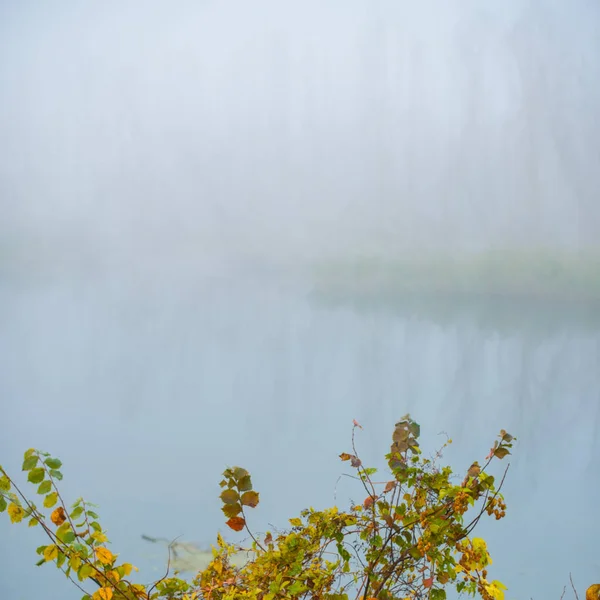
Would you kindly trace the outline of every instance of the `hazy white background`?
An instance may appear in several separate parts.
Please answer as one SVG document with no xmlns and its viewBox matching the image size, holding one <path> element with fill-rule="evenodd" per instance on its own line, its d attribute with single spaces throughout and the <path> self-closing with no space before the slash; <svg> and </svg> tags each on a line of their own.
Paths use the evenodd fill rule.
<svg viewBox="0 0 600 600">
<path fill-rule="evenodd" d="M 394 420 L 410 410 L 423 427 L 424 442 L 436 446 L 444 429 L 458 441 L 449 458 L 459 469 L 486 453 L 497 430 L 503 426 L 520 436 L 507 487 L 508 518 L 485 529 L 498 567 L 494 574 L 510 587 L 508 598 L 559 598 L 571 570 L 581 591 L 599 577 L 597 503 L 600 454 L 600 336 L 597 330 L 502 336 L 463 322 L 443 328 L 433 323 L 320 307 L 309 301 L 310 281 L 304 268 L 310 262 L 367 253 L 380 255 L 522 246 L 585 251 L 596 244 L 600 225 L 600 7 L 593 1 L 298 2 L 4 1 L 0 5 L 0 451 L 2 464 L 18 471 L 22 450 L 35 445 L 63 457 L 67 497 L 83 495 L 101 505 L 100 516 L 123 557 L 159 575 L 163 557 L 139 538 L 141 533 L 210 542 L 222 524 L 217 483 L 224 466 L 240 463 L 250 469 L 263 496 L 255 527 L 283 526 L 296 509 L 331 504 L 353 417 L 366 425 L 360 440 L 367 460 L 375 461 L 386 451 Z M 15 600 L 38 597 L 80 598 L 49 566 L 36 570 L 34 549 L 43 539 L 2 519 L 0 526 L 0 597 Z M 336 493 L 340 505 L 358 492 L 346 483 Z"/>
</svg>

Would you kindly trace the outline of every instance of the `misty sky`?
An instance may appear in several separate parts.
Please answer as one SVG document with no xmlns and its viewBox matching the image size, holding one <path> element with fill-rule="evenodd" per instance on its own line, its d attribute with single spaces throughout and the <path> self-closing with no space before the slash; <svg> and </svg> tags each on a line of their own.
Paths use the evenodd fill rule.
<svg viewBox="0 0 600 600">
<path fill-rule="evenodd" d="M 36 264 L 56 256 L 63 262 L 83 258 L 90 264 L 182 260 L 202 264 L 236 258 L 312 257 L 331 253 L 382 252 L 424 247 L 485 248 L 491 245 L 524 244 L 578 247 L 594 243 L 600 226 L 600 6 L 593 1 L 499 2 L 356 2 L 77 1 L 24 3 L 13 0 L 0 5 L 0 231 L 6 260 Z"/>
</svg>

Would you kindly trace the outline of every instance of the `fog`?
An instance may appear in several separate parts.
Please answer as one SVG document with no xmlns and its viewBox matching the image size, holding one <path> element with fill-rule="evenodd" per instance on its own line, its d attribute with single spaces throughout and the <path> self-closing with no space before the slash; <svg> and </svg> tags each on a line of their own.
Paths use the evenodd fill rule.
<svg viewBox="0 0 600 600">
<path fill-rule="evenodd" d="M 54 4 L 3 2 L 0 35 L 2 235 L 6 262 L 92 261 L 101 265 L 144 265 L 183 259 L 185 266 L 254 257 L 260 261 L 312 259 L 325 253 L 375 252 L 431 246 L 480 248 L 492 245 L 530 244 L 581 247 L 594 243 L 599 229 L 600 93 L 598 61 L 599 9 L 595 3 L 464 2 L 272 2 L 87 3 L 62 1 Z"/>
<path fill-rule="evenodd" d="M 97 501 L 116 550 L 158 578 L 165 557 L 147 556 L 141 533 L 210 543 L 222 525 L 216 482 L 223 467 L 243 463 L 262 484 L 264 502 L 256 527 L 285 526 L 286 518 L 307 505 L 330 505 L 353 417 L 364 423 L 364 454 L 374 462 L 386 451 L 394 420 L 411 410 L 433 446 L 441 429 L 463 439 L 452 459 L 461 468 L 484 452 L 501 426 L 520 436 L 507 486 L 508 519 L 485 528 L 501 580 L 510 585 L 507 599 L 559 597 L 571 570 L 581 592 L 600 572 L 597 555 L 600 442 L 600 343 L 598 328 L 500 332 L 463 319 L 445 323 L 382 311 L 318 306 L 308 300 L 313 266 L 364 256 L 391 258 L 435 251 L 449 259 L 463 252 L 523 249 L 592 254 L 600 250 L 600 5 L 593 0 L 388 2 L 328 1 L 87 1 L 23 2 L 3 0 L 0 9 L 0 461 L 18 472 L 21 452 L 32 445 L 60 455 L 68 469 L 65 492 Z M 48 568 L 34 570 L 38 537 L 0 519 L 0 597 L 15 600 L 49 592 L 51 597 L 78 598 L 81 594 Z M 282 474 L 301 485 L 280 486 Z M 111 480 L 97 477 L 110 465 Z"/>
</svg>

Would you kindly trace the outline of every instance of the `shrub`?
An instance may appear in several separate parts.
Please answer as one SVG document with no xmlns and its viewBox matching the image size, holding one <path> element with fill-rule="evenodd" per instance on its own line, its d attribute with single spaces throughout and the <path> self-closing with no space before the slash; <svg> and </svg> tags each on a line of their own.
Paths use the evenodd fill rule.
<svg viewBox="0 0 600 600">
<path fill-rule="evenodd" d="M 307 598 L 323 600 L 374 599 L 419 599 L 444 600 L 447 587 L 487 600 L 503 600 L 505 587 L 501 582 L 488 580 L 488 567 L 492 562 L 484 539 L 471 536 L 482 516 L 503 517 L 506 507 L 500 492 L 506 469 L 498 485 L 488 469 L 493 460 L 506 458 L 515 439 L 503 429 L 482 464 L 474 462 L 463 477 L 457 479 L 450 467 L 439 465 L 445 445 L 430 458 L 424 458 L 419 445 L 420 426 L 407 415 L 395 424 L 390 450 L 386 456 L 389 472 L 384 481 L 374 481 L 375 469 L 363 465 L 355 447 L 355 434 L 360 425 L 355 421 L 352 431 L 352 453 L 342 453 L 339 458 L 352 466 L 353 476 L 366 498 L 342 511 L 335 507 L 324 510 L 307 509 L 289 520 L 289 529 L 257 535 L 248 526 L 248 510 L 259 504 L 259 493 L 253 489 L 250 473 L 239 466 L 224 470 L 221 497 L 227 525 L 235 531 L 246 530 L 252 539 L 252 558 L 241 566 L 235 566 L 229 558 L 241 550 L 218 536 L 212 562 L 189 581 L 169 573 L 151 586 L 133 583 L 129 578 L 135 568 L 129 563 L 121 563 L 109 548 L 109 543 L 94 506 L 80 498 L 68 507 L 59 491 L 61 461 L 35 449 L 26 450 L 22 469 L 42 497 L 43 508 L 51 511 L 49 516 L 22 492 L 13 479 L 0 466 L 0 512 L 6 511 L 12 523 L 27 521 L 30 526 L 42 526 L 50 542 L 38 548 L 39 565 L 52 561 L 84 594 L 84 600 L 138 599 L 223 600 L 289 600 Z M 97 586 L 91 593 L 84 588 L 91 582 Z"/>
</svg>

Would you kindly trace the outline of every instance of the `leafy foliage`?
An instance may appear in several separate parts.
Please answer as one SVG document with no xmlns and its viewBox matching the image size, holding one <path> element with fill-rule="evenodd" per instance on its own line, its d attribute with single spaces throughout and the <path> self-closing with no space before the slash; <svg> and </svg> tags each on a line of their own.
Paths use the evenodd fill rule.
<svg viewBox="0 0 600 600">
<path fill-rule="evenodd" d="M 506 505 L 500 491 L 506 470 L 499 484 L 487 470 L 493 460 L 509 456 L 514 438 L 503 429 L 482 465 L 474 461 L 459 484 L 450 467 L 438 465 L 447 442 L 432 458 L 424 458 L 419 445 L 420 427 L 407 415 L 395 424 L 390 449 L 386 456 L 389 472 L 384 481 L 374 481 L 375 469 L 364 466 L 355 449 L 355 431 L 361 427 L 355 420 L 352 432 L 352 451 L 340 454 L 341 461 L 349 463 L 365 497 L 342 512 L 336 506 L 325 510 L 306 509 L 289 521 L 291 527 L 281 532 L 256 535 L 248 528 L 247 509 L 257 507 L 260 499 L 247 470 L 237 466 L 224 470 L 220 497 L 227 525 L 236 532 L 246 530 L 252 539 L 253 558 L 239 568 L 230 559 L 240 549 L 218 536 L 212 562 L 189 582 L 168 573 L 151 587 L 133 583 L 129 578 L 135 567 L 122 561 L 108 548 L 109 542 L 93 506 L 80 498 L 67 507 L 56 484 L 62 478 L 61 461 L 33 448 L 25 452 L 22 469 L 42 500 L 43 508 L 51 510 L 49 517 L 23 494 L 12 478 L 0 466 L 0 512 L 6 512 L 13 524 L 26 520 L 29 526 L 42 526 L 50 542 L 38 548 L 38 566 L 52 561 L 84 594 L 84 600 L 139 599 L 222 600 L 288 600 L 306 598 L 329 600 L 348 600 L 350 596 L 365 600 L 422 599 L 445 600 L 447 586 L 484 600 L 503 600 L 505 587 L 501 582 L 488 579 L 488 569 L 492 562 L 484 540 L 471 535 L 480 519 L 486 515 L 500 519 L 505 516 Z M 91 581 L 96 585 L 92 593 L 84 587 Z"/>
</svg>

